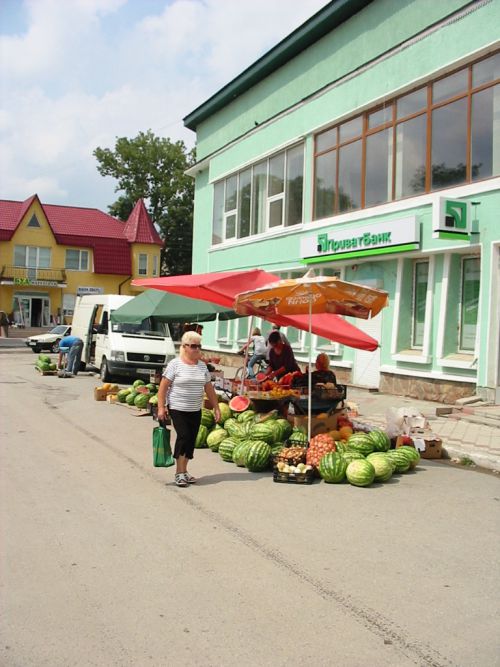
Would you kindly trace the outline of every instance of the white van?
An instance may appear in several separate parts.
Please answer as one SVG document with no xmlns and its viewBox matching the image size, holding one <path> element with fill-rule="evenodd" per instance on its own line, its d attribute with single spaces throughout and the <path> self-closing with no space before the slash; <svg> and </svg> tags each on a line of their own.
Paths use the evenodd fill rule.
<svg viewBox="0 0 500 667">
<path fill-rule="evenodd" d="M 175 349 L 167 323 L 155 323 L 146 318 L 139 324 L 125 324 L 111 322 L 110 316 L 112 311 L 135 297 L 119 295 L 86 295 L 77 297 L 71 327 L 72 335 L 79 337 L 85 342 L 81 362 L 100 369 L 101 380 L 108 381 L 113 375 L 131 377 L 144 376 L 149 377 L 156 372 L 162 371 L 165 366 L 175 355 Z"/>
</svg>

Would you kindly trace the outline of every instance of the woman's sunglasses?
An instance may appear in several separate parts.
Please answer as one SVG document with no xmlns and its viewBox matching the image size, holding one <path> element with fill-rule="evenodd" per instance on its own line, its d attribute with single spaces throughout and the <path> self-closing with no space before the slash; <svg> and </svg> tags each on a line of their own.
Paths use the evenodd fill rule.
<svg viewBox="0 0 500 667">
<path fill-rule="evenodd" d="M 184 344 L 186 348 L 187 347 L 188 347 L 192 349 L 201 349 L 202 347 L 202 345 L 200 344 Z"/>
</svg>

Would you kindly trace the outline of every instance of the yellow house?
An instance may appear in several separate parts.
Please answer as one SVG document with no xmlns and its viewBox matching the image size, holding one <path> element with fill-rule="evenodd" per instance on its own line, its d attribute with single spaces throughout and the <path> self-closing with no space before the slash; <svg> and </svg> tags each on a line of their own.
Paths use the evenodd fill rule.
<svg viewBox="0 0 500 667">
<path fill-rule="evenodd" d="M 131 286 L 133 278 L 160 276 L 160 253 L 163 243 L 152 223 L 142 200 L 138 201 L 126 223 L 118 220 L 97 209 L 42 204 L 36 194 L 24 202 L 0 200 L 0 309 L 8 314 L 12 322 L 29 327 L 45 327 L 54 323 L 71 322 L 76 296 L 87 294 L 118 294 L 131 295 L 139 293 L 143 289 Z"/>
</svg>

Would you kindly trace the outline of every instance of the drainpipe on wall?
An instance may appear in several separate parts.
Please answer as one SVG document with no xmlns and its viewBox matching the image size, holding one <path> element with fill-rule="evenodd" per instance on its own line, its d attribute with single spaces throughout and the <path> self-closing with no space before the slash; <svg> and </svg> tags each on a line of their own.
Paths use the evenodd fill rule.
<svg viewBox="0 0 500 667">
<path fill-rule="evenodd" d="M 126 278 L 126 279 L 119 284 L 118 290 L 118 294 L 121 295 L 121 289 L 124 284 L 134 276 L 130 275 Z"/>
</svg>

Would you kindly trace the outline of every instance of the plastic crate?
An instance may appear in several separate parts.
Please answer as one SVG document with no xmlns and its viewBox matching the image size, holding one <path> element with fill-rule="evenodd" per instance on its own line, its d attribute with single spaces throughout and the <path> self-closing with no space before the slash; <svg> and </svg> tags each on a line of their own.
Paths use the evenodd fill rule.
<svg viewBox="0 0 500 667">
<path fill-rule="evenodd" d="M 315 473 L 314 469 L 309 470 L 303 473 L 292 473 L 280 472 L 275 468 L 273 471 L 273 481 L 279 483 L 307 484 L 313 484 L 315 477 Z"/>
</svg>

